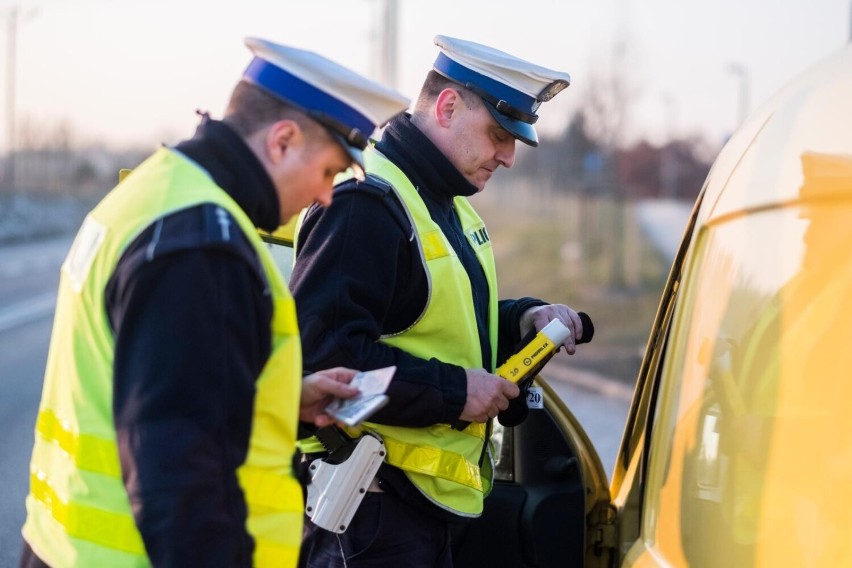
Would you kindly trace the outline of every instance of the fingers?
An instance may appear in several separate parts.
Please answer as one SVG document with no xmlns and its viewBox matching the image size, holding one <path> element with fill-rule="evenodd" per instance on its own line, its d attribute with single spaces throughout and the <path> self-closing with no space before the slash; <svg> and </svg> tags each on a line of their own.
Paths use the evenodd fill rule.
<svg viewBox="0 0 852 568">
<path fill-rule="evenodd" d="M 510 381 L 501 378 L 502 384 L 501 382 L 502 391 L 507 400 L 507 406 L 508 404 L 508 399 L 513 399 L 520 395 L 520 390 L 518 385 Z"/>
<path fill-rule="evenodd" d="M 353 369 L 342 367 L 333 368 L 317 372 L 316 374 L 330 377 L 334 380 L 341 382 L 348 383 L 354 378 L 358 371 Z"/>
<path fill-rule="evenodd" d="M 494 418 L 498 415 L 500 411 L 506 410 L 510 404 L 510 400 L 518 397 L 520 393 L 520 389 L 516 384 L 501 378 L 502 384 L 502 396 L 498 397 L 495 402 L 495 408 L 488 414 L 489 418 Z"/>
<path fill-rule="evenodd" d="M 357 394 L 358 389 L 349 385 L 349 384 L 358 372 L 352 369 L 340 367 L 330 369 L 321 371 L 308 376 L 316 376 L 317 386 L 323 392 L 338 397 L 348 398 Z"/>
<path fill-rule="evenodd" d="M 522 316 L 521 320 L 531 326 L 538 332 L 554 319 L 561 321 L 567 327 L 571 330 L 575 338 L 582 338 L 583 326 L 581 318 L 576 311 L 565 305 L 561 304 L 550 304 L 531 308 Z"/>
<path fill-rule="evenodd" d="M 335 423 L 335 419 L 328 415 L 323 413 L 324 414 L 319 414 L 314 417 L 313 420 L 314 425 L 321 428 Z"/>
<path fill-rule="evenodd" d="M 560 305 L 553 307 L 557 308 L 555 318 L 562 322 L 572 333 L 570 340 L 572 344 L 576 343 L 576 340 L 582 338 L 583 330 L 583 326 L 582 321 L 577 312 L 565 306 Z"/>
<path fill-rule="evenodd" d="M 302 380 L 302 384 L 300 404 L 300 420 L 306 422 L 313 422 L 316 426 L 321 427 L 333 423 L 334 419 L 324 413 L 325 407 L 335 398 L 350 398 L 358 394 L 359 390 L 349 384 L 358 371 L 340 367 L 322 371 L 305 376 Z"/>
<path fill-rule="evenodd" d="M 582 325 L 579 321 L 579 317 L 571 310 L 566 310 L 558 314 L 557 318 L 570 332 L 561 344 L 561 348 L 564 348 L 569 355 L 573 355 L 576 351 L 576 338 L 580 337 L 579 333 L 581 333 Z M 576 317 L 576 320 L 571 314 L 573 313 Z"/>
<path fill-rule="evenodd" d="M 327 395 L 338 398 L 350 398 L 358 394 L 359 389 L 346 383 L 333 380 L 325 380 L 320 383 L 320 391 Z"/>
<path fill-rule="evenodd" d="M 358 394 L 358 389 L 348 384 L 352 379 L 355 373 L 350 370 L 340 368 L 311 374 L 302 378 L 301 406 L 306 407 L 329 402 L 333 398 L 350 398 Z"/>
<path fill-rule="evenodd" d="M 573 337 L 575 341 L 583 337 L 583 326 L 582 321 L 580 317 L 576 311 L 568 309 L 568 316 L 572 324 L 571 328 L 573 333 Z"/>
<path fill-rule="evenodd" d="M 482 370 L 468 370 L 467 400 L 461 415 L 460 420 L 475 422 L 484 422 L 491 418 L 495 418 L 501 410 L 508 408 L 510 399 L 516 398 L 520 393 L 520 389 L 516 384 Z"/>
<path fill-rule="evenodd" d="M 549 323 L 554 320 L 558 320 L 571 331 L 571 335 L 560 345 L 569 354 L 575 354 L 577 341 L 583 338 L 585 332 L 582 319 L 576 311 L 565 305 L 561 304 L 550 304 L 552 305 L 539 306 L 529 309 L 524 315 L 524 321 L 530 322 L 536 331 L 539 331 Z"/>
</svg>

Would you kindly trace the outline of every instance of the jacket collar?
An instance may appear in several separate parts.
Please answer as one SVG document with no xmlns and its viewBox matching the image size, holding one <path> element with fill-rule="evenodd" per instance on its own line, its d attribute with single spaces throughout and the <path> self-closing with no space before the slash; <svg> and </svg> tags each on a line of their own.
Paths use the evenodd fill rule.
<svg viewBox="0 0 852 568">
<path fill-rule="evenodd" d="M 409 114 L 403 114 L 392 120 L 385 129 L 381 141 L 377 143 L 376 148 L 397 165 L 420 191 L 429 193 L 435 200 L 450 205 L 454 196 L 471 196 L 477 192 L 477 188 L 466 180 L 463 176 L 425 134 L 414 125 Z"/>
<path fill-rule="evenodd" d="M 275 230 L 280 224 L 280 210 L 278 196 L 271 179 L 260 161 L 237 133 L 227 123 L 210 119 L 207 114 L 202 114 L 202 120 L 193 137 L 176 145 L 175 149 L 193 160 L 208 172 L 218 186 L 225 190 L 237 203 L 257 227 L 269 231 Z"/>
</svg>

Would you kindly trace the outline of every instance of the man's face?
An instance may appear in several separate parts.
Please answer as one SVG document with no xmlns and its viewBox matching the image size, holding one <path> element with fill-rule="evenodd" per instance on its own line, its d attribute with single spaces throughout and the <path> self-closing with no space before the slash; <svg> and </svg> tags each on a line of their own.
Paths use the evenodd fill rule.
<svg viewBox="0 0 852 568">
<path fill-rule="evenodd" d="M 281 214 L 281 224 L 285 224 L 291 217 L 315 202 L 326 208 L 331 202 L 334 177 L 350 166 L 350 158 L 346 151 L 329 137 L 324 136 L 322 140 L 308 140 L 301 138 L 298 143 L 290 145 L 280 163 L 275 166 L 272 175 L 279 199 Z"/>
<path fill-rule="evenodd" d="M 450 161 L 470 183 L 482 191 L 497 168 L 501 166 L 508 168 L 513 165 L 515 157 L 515 138 L 497 123 L 482 103 L 470 106 L 464 103 L 457 108 L 457 113 L 452 122 L 449 143 L 444 146 L 443 151 Z"/>
</svg>

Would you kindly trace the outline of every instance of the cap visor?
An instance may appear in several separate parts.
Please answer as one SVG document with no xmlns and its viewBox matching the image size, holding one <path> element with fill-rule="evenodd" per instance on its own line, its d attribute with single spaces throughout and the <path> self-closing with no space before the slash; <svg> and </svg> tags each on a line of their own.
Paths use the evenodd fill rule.
<svg viewBox="0 0 852 568">
<path fill-rule="evenodd" d="M 484 105 L 497 122 L 502 127 L 519 140 L 530 146 L 537 147 L 539 142 L 538 137 L 533 125 L 509 117 L 499 111 L 486 101 L 483 100 Z"/>
<path fill-rule="evenodd" d="M 356 147 L 349 145 L 347 141 L 340 135 L 335 132 L 329 131 L 332 136 L 339 145 L 344 149 L 351 159 L 351 166 L 357 179 L 363 180 L 365 170 L 362 150 Z"/>
</svg>

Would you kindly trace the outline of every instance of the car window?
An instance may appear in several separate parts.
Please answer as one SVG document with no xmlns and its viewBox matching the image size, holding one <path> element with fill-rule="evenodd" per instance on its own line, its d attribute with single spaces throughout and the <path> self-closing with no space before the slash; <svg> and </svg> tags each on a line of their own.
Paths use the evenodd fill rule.
<svg viewBox="0 0 852 568">
<path fill-rule="evenodd" d="M 852 429 L 846 403 L 850 398 L 849 368 L 852 363 L 852 299 L 852 267 L 849 259 L 852 204 L 829 202 L 802 206 L 794 205 L 726 218 L 701 229 L 684 275 L 662 370 L 647 473 L 642 532 L 645 544 L 669 564 L 699 566 L 742 565 L 803 565 L 815 547 L 841 547 L 843 527 L 848 527 L 848 511 L 837 511 L 836 492 L 852 472 Z M 836 462 L 829 475 L 819 463 Z"/>
</svg>

